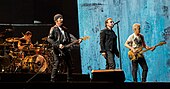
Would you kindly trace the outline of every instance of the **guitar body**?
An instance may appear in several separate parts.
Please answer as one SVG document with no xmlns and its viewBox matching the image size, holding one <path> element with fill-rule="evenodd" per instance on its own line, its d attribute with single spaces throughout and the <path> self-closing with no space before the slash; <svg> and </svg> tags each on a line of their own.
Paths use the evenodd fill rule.
<svg viewBox="0 0 170 89">
<path fill-rule="evenodd" d="M 133 60 L 137 60 L 137 59 L 145 57 L 143 56 L 145 55 L 138 53 L 134 53 L 130 50 L 128 53 L 128 56 L 131 61 Z"/>
<path fill-rule="evenodd" d="M 151 49 L 152 47 L 148 49 L 142 50 L 142 46 L 141 48 L 134 49 L 138 52 L 134 53 L 131 49 L 128 53 L 128 56 L 131 61 L 134 60 L 138 60 L 140 58 L 144 58 L 144 57 L 143 53 Z M 166 44 L 166 42 L 159 42 L 161 43 L 156 44 L 158 45 L 152 46 L 156 48 L 158 46 L 163 46 L 161 45 Z"/>
</svg>

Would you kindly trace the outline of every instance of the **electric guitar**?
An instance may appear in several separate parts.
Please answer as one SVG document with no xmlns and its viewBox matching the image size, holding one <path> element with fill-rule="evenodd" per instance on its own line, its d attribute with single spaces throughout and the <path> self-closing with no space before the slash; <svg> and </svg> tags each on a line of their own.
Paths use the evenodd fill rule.
<svg viewBox="0 0 170 89">
<path fill-rule="evenodd" d="M 153 48 L 151 47 L 151 48 L 143 50 L 142 51 L 142 47 L 140 48 L 135 49 L 138 51 L 135 53 L 131 50 L 128 52 L 128 56 L 131 61 L 133 60 L 137 60 L 139 58 L 143 58 L 144 57 L 143 53 Z M 166 42 L 161 42 L 156 45 L 154 46 L 153 47 L 157 48 L 155 47 L 162 46 L 164 44 L 166 44 Z"/>
<path fill-rule="evenodd" d="M 80 40 L 76 40 L 71 43 L 66 45 L 64 45 L 64 49 L 58 49 L 60 53 L 60 57 L 61 56 L 65 55 L 63 51 L 64 50 L 78 43 L 79 41 Z M 89 39 L 91 37 L 88 36 L 84 36 L 86 37 L 79 38 L 83 40 L 81 41 Z"/>
</svg>

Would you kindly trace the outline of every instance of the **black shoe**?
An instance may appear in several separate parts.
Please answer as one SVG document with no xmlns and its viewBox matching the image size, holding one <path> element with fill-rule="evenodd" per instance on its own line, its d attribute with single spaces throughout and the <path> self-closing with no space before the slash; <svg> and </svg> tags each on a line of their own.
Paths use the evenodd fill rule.
<svg viewBox="0 0 170 89">
<path fill-rule="evenodd" d="M 142 83 L 145 83 L 147 81 L 142 81 Z"/>
</svg>

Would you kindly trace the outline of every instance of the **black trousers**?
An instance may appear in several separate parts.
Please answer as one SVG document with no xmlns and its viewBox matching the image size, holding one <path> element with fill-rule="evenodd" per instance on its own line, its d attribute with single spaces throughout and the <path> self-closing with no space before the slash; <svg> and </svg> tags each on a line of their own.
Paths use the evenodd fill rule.
<svg viewBox="0 0 170 89">
<path fill-rule="evenodd" d="M 67 80 L 70 80 L 72 75 L 72 66 L 71 55 L 69 51 L 64 52 L 65 55 L 60 56 L 58 53 L 56 53 L 55 49 L 53 53 L 54 59 L 54 63 L 51 74 L 51 81 L 54 81 L 56 78 L 57 73 L 58 75 L 59 65 L 61 61 L 64 61 L 65 62 L 67 70 Z"/>
<path fill-rule="evenodd" d="M 106 62 L 106 69 L 115 69 L 116 67 L 115 62 L 115 58 L 114 60 L 115 56 L 111 51 L 107 51 L 106 54 L 106 58 L 105 56 Z"/>
<path fill-rule="evenodd" d="M 142 70 L 142 82 L 146 82 L 147 75 L 148 71 L 148 68 L 145 58 L 140 58 L 136 60 L 132 60 L 132 71 L 133 81 L 136 82 L 137 82 L 137 76 L 138 64 L 141 66 Z"/>
</svg>

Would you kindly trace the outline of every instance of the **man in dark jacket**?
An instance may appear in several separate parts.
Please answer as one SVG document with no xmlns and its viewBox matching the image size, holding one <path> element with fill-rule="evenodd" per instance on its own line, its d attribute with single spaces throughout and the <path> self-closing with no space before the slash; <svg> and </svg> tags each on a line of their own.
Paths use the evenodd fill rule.
<svg viewBox="0 0 170 89">
<path fill-rule="evenodd" d="M 60 64 L 61 60 L 65 60 L 64 61 L 67 67 L 67 81 L 69 81 L 71 79 L 72 71 L 71 72 L 72 67 L 71 56 L 70 52 L 70 48 L 73 48 L 73 46 L 78 45 L 81 43 L 82 39 L 78 39 L 78 40 L 80 40 L 74 45 L 70 46 L 72 47 L 66 47 L 66 45 L 67 45 L 77 40 L 77 39 L 76 37 L 75 37 L 67 31 L 67 30 L 63 25 L 62 27 L 63 23 L 63 16 L 60 14 L 56 14 L 54 17 L 55 25 L 52 27 L 51 27 L 48 37 L 47 41 L 52 44 L 53 49 L 54 63 L 52 70 L 51 77 L 51 82 L 55 82 L 56 76 L 56 75 L 58 72 L 59 62 Z"/>
<path fill-rule="evenodd" d="M 114 20 L 113 22 L 112 18 L 107 18 L 105 21 L 105 25 L 106 29 L 105 27 L 102 31 L 101 29 L 100 36 L 100 48 L 101 48 L 100 52 L 102 55 L 106 60 L 106 69 L 115 69 L 116 66 L 115 61 L 114 59 L 115 55 L 119 58 L 119 52 L 117 48 L 117 37 L 115 33 L 112 29 L 114 26 Z"/>
</svg>

